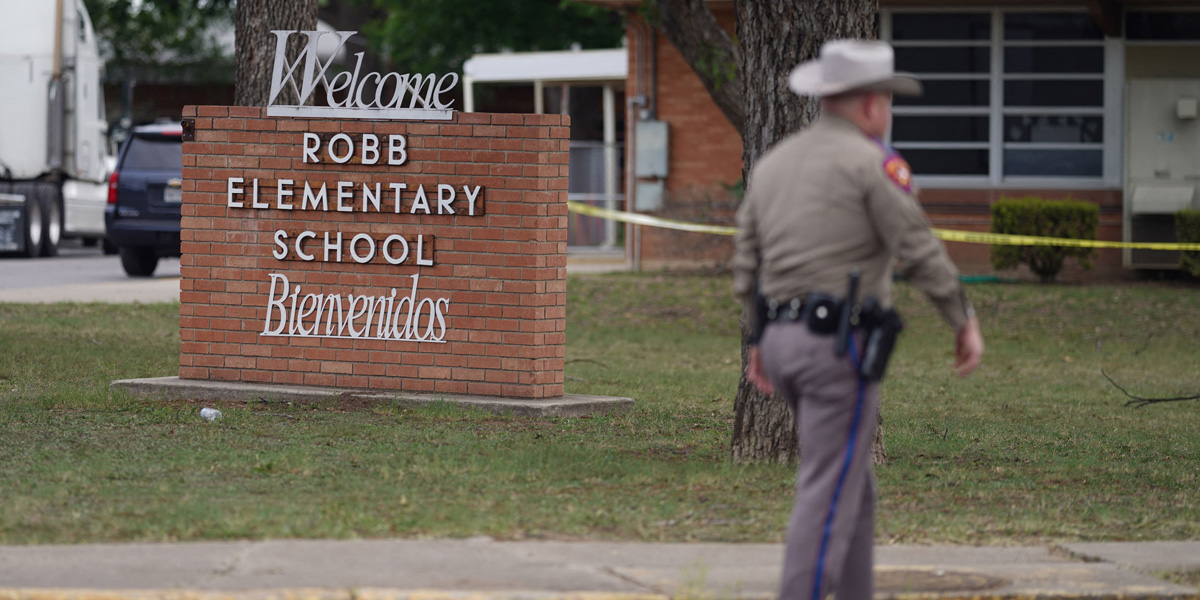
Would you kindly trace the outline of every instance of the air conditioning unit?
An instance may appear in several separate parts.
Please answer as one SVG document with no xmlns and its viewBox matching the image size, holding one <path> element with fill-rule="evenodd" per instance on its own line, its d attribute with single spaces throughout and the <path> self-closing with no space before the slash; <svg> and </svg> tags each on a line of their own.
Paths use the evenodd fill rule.
<svg viewBox="0 0 1200 600">
<path fill-rule="evenodd" d="M 1128 241 L 1139 243 L 1177 243 L 1175 227 L 1175 213 L 1192 208 L 1196 198 L 1196 185 L 1191 183 L 1150 182 L 1131 185 L 1132 191 L 1126 203 L 1127 220 L 1125 229 Z M 1179 266 L 1180 252 L 1171 250 L 1126 249 L 1124 262 L 1126 267 L 1146 269 L 1173 269 Z"/>
</svg>

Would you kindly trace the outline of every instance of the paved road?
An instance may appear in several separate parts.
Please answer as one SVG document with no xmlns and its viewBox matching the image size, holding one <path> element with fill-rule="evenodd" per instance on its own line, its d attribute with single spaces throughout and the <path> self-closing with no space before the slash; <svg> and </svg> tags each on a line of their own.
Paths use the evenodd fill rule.
<svg viewBox="0 0 1200 600">
<path fill-rule="evenodd" d="M 154 278 L 131 278 L 124 273 L 118 256 L 105 256 L 98 247 L 85 248 L 77 240 L 65 240 L 60 247 L 60 255 L 53 258 L 26 259 L 5 256 L 0 258 L 0 302 L 169 302 L 178 300 L 180 266 L 178 257 L 160 259 Z"/>
<path fill-rule="evenodd" d="M 130 278 L 124 272 L 117 256 L 104 256 L 98 247 L 85 248 L 76 240 L 65 240 L 60 247 L 60 256 L 52 258 L 26 259 L 0 255 L 0 302 L 37 303 L 64 302 L 173 302 L 179 299 L 180 262 L 178 258 L 161 258 L 153 278 Z M 568 259 L 568 273 L 601 273 L 625 270 L 624 256 L 619 252 L 583 252 L 571 254 Z"/>
</svg>

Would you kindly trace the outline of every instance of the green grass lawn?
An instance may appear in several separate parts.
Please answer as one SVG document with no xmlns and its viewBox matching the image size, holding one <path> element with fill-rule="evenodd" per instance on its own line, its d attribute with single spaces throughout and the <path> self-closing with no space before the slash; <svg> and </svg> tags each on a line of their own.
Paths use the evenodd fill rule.
<svg viewBox="0 0 1200 600">
<path fill-rule="evenodd" d="M 737 313 L 728 278 L 675 275 L 572 276 L 568 285 L 567 391 L 633 397 L 637 408 L 619 416 L 565 419 L 506 418 L 444 406 L 416 409 L 328 402 L 312 405 L 218 404 L 226 418 L 212 424 L 198 418 L 200 404 L 146 402 L 107 394 L 111 379 L 174 375 L 178 359 L 177 305 L 0 305 L 0 544 L 298 537 L 427 537 L 489 535 L 499 538 L 780 541 L 790 508 L 794 473 L 791 466 L 729 464 L 728 448 L 739 365 Z M 970 287 L 989 347 L 983 368 L 966 380 L 951 375 L 952 335 L 915 291 L 901 285 L 897 300 L 909 323 L 883 392 L 889 465 L 880 469 L 879 542 L 1007 544 L 1055 540 L 1197 539 L 1200 530 L 1200 401 L 1135 408 L 1099 374 L 1101 367 L 1130 392 L 1153 397 L 1200 394 L 1200 329 L 1195 288 L 1180 285 L 1052 286 L 991 284 Z"/>
</svg>

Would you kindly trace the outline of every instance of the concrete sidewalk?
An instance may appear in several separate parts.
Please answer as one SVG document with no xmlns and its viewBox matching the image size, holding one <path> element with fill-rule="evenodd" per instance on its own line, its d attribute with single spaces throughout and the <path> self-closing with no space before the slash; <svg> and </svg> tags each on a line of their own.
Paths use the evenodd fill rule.
<svg viewBox="0 0 1200 600">
<path fill-rule="evenodd" d="M 578 542 L 499 542 L 480 538 L 464 540 L 290 540 L 243 542 L 0 547 L 0 600 L 132 599 L 155 598 L 194 600 L 246 598 L 354 600 L 400 598 L 415 600 L 504 600 L 561 598 L 578 600 L 767 599 L 774 596 L 782 560 L 781 544 L 673 544 Z M 1200 570 L 1200 542 L 1164 543 L 1075 544 L 1059 548 L 1015 547 L 1010 548 L 885 546 L 877 549 L 877 598 L 986 598 L 1197 599 L 1197 590 L 1155 578 L 1147 573 Z"/>
</svg>

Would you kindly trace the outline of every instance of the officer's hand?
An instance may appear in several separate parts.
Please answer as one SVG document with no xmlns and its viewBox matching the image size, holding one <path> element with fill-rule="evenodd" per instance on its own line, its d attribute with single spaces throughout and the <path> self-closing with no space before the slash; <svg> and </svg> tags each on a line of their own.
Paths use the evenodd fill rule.
<svg viewBox="0 0 1200 600">
<path fill-rule="evenodd" d="M 766 395 L 770 395 L 774 393 L 774 389 L 772 385 L 765 375 L 762 366 L 760 352 L 758 346 L 751 346 L 749 350 L 747 369 L 747 378 L 760 392 Z"/>
<path fill-rule="evenodd" d="M 972 317 L 958 332 L 956 338 L 956 359 L 954 367 L 957 371 L 960 377 L 964 377 L 972 372 L 980 363 L 984 350 L 984 345 L 977 318 Z"/>
</svg>

